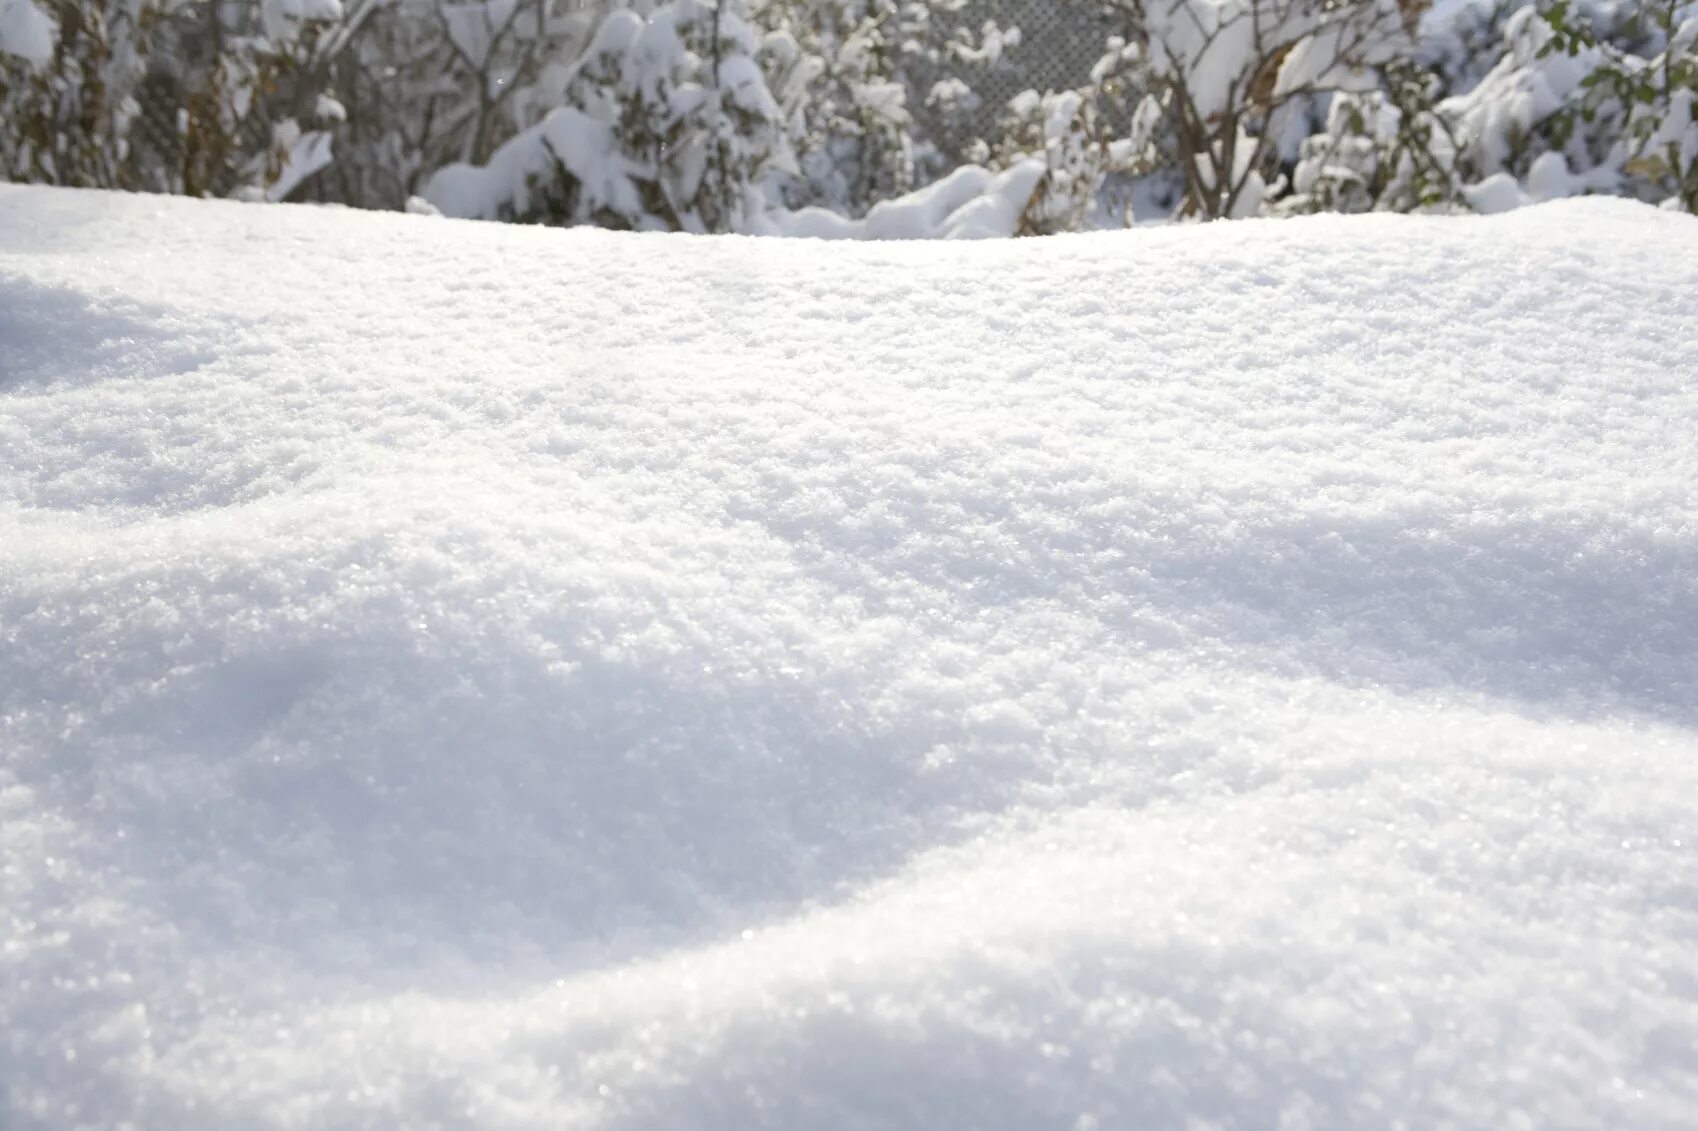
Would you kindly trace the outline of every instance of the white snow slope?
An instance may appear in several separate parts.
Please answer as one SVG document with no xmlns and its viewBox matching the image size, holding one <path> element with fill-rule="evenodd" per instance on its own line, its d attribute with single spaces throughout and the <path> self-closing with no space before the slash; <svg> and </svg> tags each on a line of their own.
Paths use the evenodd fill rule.
<svg viewBox="0 0 1698 1131">
<path fill-rule="evenodd" d="M 1328 218 L 958 246 L 637 236 L 7 187 L 0 194 L 0 1117 L 3 1127 L 684 1129 L 1693 1128 L 1698 1104 L 1698 221 L 1618 201 L 1580 200 L 1484 219 Z"/>
</svg>

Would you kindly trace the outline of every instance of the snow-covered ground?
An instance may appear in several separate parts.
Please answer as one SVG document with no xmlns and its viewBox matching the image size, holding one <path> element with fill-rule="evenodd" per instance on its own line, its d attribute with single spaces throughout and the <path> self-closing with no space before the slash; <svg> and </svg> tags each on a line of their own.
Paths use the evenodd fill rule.
<svg viewBox="0 0 1698 1131">
<path fill-rule="evenodd" d="M 1578 200 L 1485 219 L 1321 218 L 985 244 L 848 244 L 539 230 L 392 215 L 0 188 L 0 1126 L 24 1128 L 618 1128 L 622 1129 L 1689 1128 L 1698 1122 L 1698 221 L 1618 201 Z"/>
</svg>

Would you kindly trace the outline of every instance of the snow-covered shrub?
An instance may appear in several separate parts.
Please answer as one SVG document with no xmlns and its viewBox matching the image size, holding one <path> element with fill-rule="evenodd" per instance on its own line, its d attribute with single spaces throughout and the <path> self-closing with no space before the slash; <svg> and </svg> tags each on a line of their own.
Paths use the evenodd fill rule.
<svg viewBox="0 0 1698 1131">
<path fill-rule="evenodd" d="M 1104 181 L 1111 176 L 1135 177 L 1147 174 L 1170 160 L 1162 123 L 1150 100 L 1139 101 L 1129 117 L 1127 71 L 1139 56 L 1116 38 L 1091 72 L 1091 81 L 1078 89 L 1059 93 L 1026 91 L 1010 101 L 994 154 L 999 167 L 1011 167 L 1024 159 L 1041 159 L 1045 171 L 1022 215 L 1019 235 L 1048 234 L 1094 226 L 1106 203 Z M 1110 120 L 1126 124 L 1119 137 L 1110 126 Z M 1121 224 L 1129 204 L 1122 202 Z"/>
<path fill-rule="evenodd" d="M 1173 139 L 1158 100 L 1146 96 L 1143 47 L 1111 36 L 1085 84 L 1072 91 L 1039 93 L 1029 90 L 1010 100 L 992 154 L 997 167 L 1010 167 L 1023 160 L 1037 158 L 1046 168 L 1022 219 L 1021 234 L 1043 234 L 1130 223 L 1134 196 L 1161 200 L 1161 211 L 1170 212 L 1181 194 L 1173 176 L 1175 161 Z"/>
<path fill-rule="evenodd" d="M 269 0 L 255 9 L 220 3 L 182 5 L 161 28 L 159 55 L 169 55 L 178 104 L 176 145 L 158 150 L 148 176 L 166 190 L 194 195 L 231 195 L 275 201 L 288 197 L 332 159 L 332 131 L 347 117 L 344 105 L 322 92 L 330 66 L 346 42 L 341 23 L 344 13 L 339 0 Z"/>
<path fill-rule="evenodd" d="M 1435 79 L 1440 97 L 1447 97 L 1473 90 L 1504 54 L 1504 28 L 1511 16 L 1521 9 L 1533 6 L 1535 0 L 1463 0 L 1447 6 L 1442 17 L 1425 19 L 1419 30 L 1415 63 Z"/>
<path fill-rule="evenodd" d="M 919 173 L 909 92 L 897 73 L 898 45 L 890 41 L 897 8 L 884 0 L 825 0 L 818 2 L 767 5 L 765 11 L 777 30 L 789 36 L 795 53 L 815 59 L 802 120 L 798 123 L 799 177 L 786 194 L 794 204 L 823 204 L 846 213 L 863 212 L 872 202 L 904 193 L 916 185 Z"/>
<path fill-rule="evenodd" d="M 1106 149 L 1093 103 L 1079 91 L 1039 94 L 1029 90 L 1010 102 L 1008 124 L 1000 141 L 998 157 L 1003 164 L 1034 155 L 1044 161 L 1044 174 L 1022 212 L 1019 234 L 1035 235 L 1080 229 L 1097 202 L 1106 160 Z"/>
<path fill-rule="evenodd" d="M 564 91 L 600 20 L 596 12 L 574 0 L 393 0 L 374 6 L 330 72 L 331 94 L 353 112 L 337 134 L 337 161 L 313 183 L 315 197 L 372 207 L 401 208 L 436 170 L 456 162 L 486 163 L 499 146 L 564 103 Z"/>
<path fill-rule="evenodd" d="M 748 231 L 757 227 L 776 199 L 771 177 L 796 171 L 785 112 L 769 89 L 757 58 L 763 37 L 749 21 L 745 0 L 673 0 L 649 18 L 628 59 L 627 85 L 637 95 L 625 105 L 620 139 L 658 190 L 657 212 L 673 229 L 691 231 Z"/>
<path fill-rule="evenodd" d="M 1583 192 L 1621 193 L 1691 211 L 1698 210 L 1698 130 L 1693 121 L 1693 102 L 1698 93 L 1698 23 L 1692 5 L 1667 1 L 1597 5 L 1580 13 L 1566 0 L 1545 7 L 1500 8 L 1502 56 L 1474 82 L 1468 60 L 1478 56 L 1453 50 L 1442 58 L 1455 70 L 1387 67 L 1380 90 L 1335 96 L 1325 131 L 1307 140 L 1292 179 L 1295 194 L 1277 206 L 1282 211 L 1397 209 L 1457 205 L 1490 212 Z M 1469 87 L 1441 100 L 1433 98 L 1448 74 Z"/>
<path fill-rule="evenodd" d="M 988 20 L 973 28 L 965 21 L 966 0 L 762 0 L 755 16 L 764 27 L 791 37 L 797 51 L 817 61 L 802 107 L 796 140 L 801 176 L 786 192 L 791 204 L 819 204 L 853 215 L 936 178 L 969 153 L 974 138 L 964 136 L 965 124 L 979 103 L 961 74 L 997 66 L 1019 41 L 1018 28 L 1003 28 Z"/>
<path fill-rule="evenodd" d="M 1608 63 L 1597 72 L 1597 80 L 1589 85 L 1602 97 L 1612 97 L 1629 107 L 1625 143 L 1630 155 L 1621 168 L 1633 191 L 1660 198 L 1663 205 L 1698 214 L 1698 5 L 1677 5 L 1672 1 L 1652 10 L 1651 17 L 1662 34 L 1663 50 L 1644 65 L 1613 51 Z"/>
<path fill-rule="evenodd" d="M 1446 210 L 1462 208 L 1462 187 L 1456 166 L 1457 144 L 1451 125 L 1433 106 L 1439 79 L 1433 73 L 1407 63 L 1393 63 L 1383 68 L 1380 88 L 1362 92 L 1341 91 L 1330 97 L 1324 129 L 1304 139 L 1289 179 L 1291 192 L 1267 206 L 1270 213 Z"/>
<path fill-rule="evenodd" d="M 149 44 L 148 27 L 160 14 L 153 0 L 63 0 L 40 7 L 31 0 L 0 0 L 0 175 L 12 180 L 90 187 L 117 187 L 125 184 L 129 127 L 137 111 L 135 92 L 145 70 Z"/>
<path fill-rule="evenodd" d="M 1671 0 L 1613 5 L 1577 13 L 1567 0 L 1559 0 L 1546 8 L 1521 8 L 1504 25 L 1504 57 L 1476 86 L 1439 107 L 1463 143 L 1458 161 L 1474 184 L 1471 200 L 1484 211 L 1581 192 L 1615 192 L 1698 212 L 1698 130 L 1692 117 L 1698 92 L 1698 5 Z"/>
<path fill-rule="evenodd" d="M 644 21 L 628 9 L 612 12 L 563 84 L 563 105 L 498 148 L 483 168 L 462 162 L 440 170 L 429 182 L 424 197 L 447 215 L 566 225 L 592 223 L 622 228 L 704 232 L 762 230 L 776 201 L 776 178 L 796 173 L 788 130 L 793 114 L 771 93 L 757 57 L 763 43 L 741 0 L 671 0 Z"/>
<path fill-rule="evenodd" d="M 1001 26 L 989 18 L 972 24 L 967 0 L 905 0 L 895 6 L 898 18 L 894 33 L 900 44 L 896 75 L 908 93 L 915 150 L 916 179 L 923 184 L 981 153 L 983 141 L 973 125 L 981 100 L 963 76 L 976 78 L 1008 66 L 1010 54 L 1020 48 L 1023 34 L 1018 26 Z"/>
<path fill-rule="evenodd" d="M 1379 68 L 1412 53 L 1411 12 L 1394 0 L 1140 0 L 1111 0 L 1126 26 L 1124 54 L 1136 71 L 1133 81 L 1147 101 L 1136 117 L 1164 122 L 1185 188 L 1183 213 L 1205 219 L 1255 214 L 1282 186 L 1275 183 L 1292 112 L 1329 93 L 1377 89 Z"/>
<path fill-rule="evenodd" d="M 342 10 L 337 0 L 268 0 L 258 5 L 180 0 L 64 0 L 50 5 L 45 16 L 27 0 L 0 0 L 0 23 L 11 53 L 0 58 L 0 171 L 9 179 L 91 187 L 132 188 L 202 195 L 244 194 L 278 200 L 330 158 L 329 127 L 345 115 L 343 107 L 320 93 L 325 61 L 337 45 Z M 171 107 L 163 123 L 140 113 L 142 96 Z"/>
</svg>

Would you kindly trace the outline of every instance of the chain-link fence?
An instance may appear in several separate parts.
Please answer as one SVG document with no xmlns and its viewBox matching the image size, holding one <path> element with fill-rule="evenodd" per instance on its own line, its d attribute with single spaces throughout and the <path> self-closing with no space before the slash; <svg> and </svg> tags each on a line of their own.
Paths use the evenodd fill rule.
<svg viewBox="0 0 1698 1131">
<path fill-rule="evenodd" d="M 989 18 L 1002 27 L 1020 28 L 1020 45 L 1009 52 L 1003 64 L 982 74 L 961 76 L 980 98 L 979 125 L 987 131 L 1003 113 L 1009 100 L 1025 90 L 1058 91 L 1078 88 L 1088 81 L 1090 69 L 1105 53 L 1105 43 L 1116 27 L 1112 15 L 1102 8 L 1075 0 L 971 0 L 966 10 L 975 23 Z"/>
</svg>

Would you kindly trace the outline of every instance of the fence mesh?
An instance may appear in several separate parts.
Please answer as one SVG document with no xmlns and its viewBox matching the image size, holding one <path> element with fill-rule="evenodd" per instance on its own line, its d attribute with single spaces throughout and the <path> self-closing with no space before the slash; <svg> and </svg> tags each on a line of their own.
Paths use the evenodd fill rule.
<svg viewBox="0 0 1698 1131">
<path fill-rule="evenodd" d="M 1058 91 L 1077 88 L 1087 82 L 1091 68 L 1105 52 L 1105 42 L 1115 29 L 1112 14 L 1096 6 L 1067 0 L 972 0 L 966 11 L 975 14 L 975 22 L 989 18 L 1002 27 L 1017 26 L 1021 33 L 1021 44 L 1009 53 L 1006 64 L 979 75 L 961 76 L 981 99 L 980 125 L 988 128 L 1000 117 L 1009 100 L 1025 90 Z"/>
</svg>

